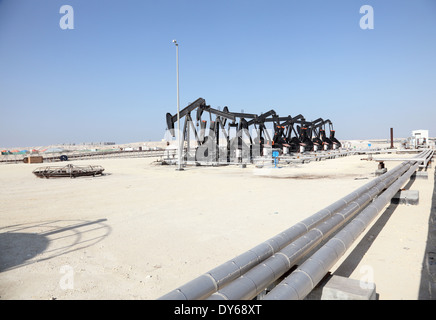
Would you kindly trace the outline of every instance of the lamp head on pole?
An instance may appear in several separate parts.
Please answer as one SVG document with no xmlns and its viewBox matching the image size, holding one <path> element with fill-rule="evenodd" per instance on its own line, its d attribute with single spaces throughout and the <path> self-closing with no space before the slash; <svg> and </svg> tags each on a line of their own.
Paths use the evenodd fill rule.
<svg viewBox="0 0 436 320">
<path fill-rule="evenodd" d="M 178 46 L 178 44 L 176 40 L 172 40 L 173 43 L 177 46 Z"/>
</svg>

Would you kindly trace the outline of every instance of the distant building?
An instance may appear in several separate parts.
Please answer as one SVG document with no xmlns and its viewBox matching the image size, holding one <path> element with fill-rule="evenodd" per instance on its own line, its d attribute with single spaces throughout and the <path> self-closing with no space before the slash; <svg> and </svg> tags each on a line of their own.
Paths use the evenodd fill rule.
<svg viewBox="0 0 436 320">
<path fill-rule="evenodd" d="M 428 130 L 415 130 L 413 131 L 412 132 L 412 136 L 410 141 L 410 145 L 415 148 L 422 147 L 426 147 L 428 146 L 429 132 Z"/>
</svg>

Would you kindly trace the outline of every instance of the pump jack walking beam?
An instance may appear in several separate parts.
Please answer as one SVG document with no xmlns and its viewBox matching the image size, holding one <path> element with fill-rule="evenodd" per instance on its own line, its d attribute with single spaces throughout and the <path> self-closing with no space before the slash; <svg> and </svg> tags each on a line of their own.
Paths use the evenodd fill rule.
<svg viewBox="0 0 436 320">
<path fill-rule="evenodd" d="M 227 106 L 220 110 L 215 109 L 206 104 L 205 99 L 199 98 L 180 111 L 179 119 L 185 118 L 182 135 L 183 139 L 183 150 L 187 142 L 185 158 L 186 161 L 190 148 L 190 132 L 193 132 L 197 144 L 196 148 L 202 147 L 201 151 L 205 154 L 211 152 L 215 155 L 212 160 L 217 162 L 220 151 L 222 155 L 220 143 L 220 131 L 226 140 L 227 162 L 229 162 L 231 150 L 237 148 L 240 153 L 249 151 L 249 159 L 252 160 L 254 155 L 253 148 L 259 149 L 262 156 L 264 144 L 270 144 L 272 148 L 278 149 L 282 148 L 285 153 L 285 147 L 288 151 L 297 152 L 310 151 L 314 150 L 314 146 L 322 144 L 334 149 L 340 147 L 340 143 L 334 136 L 334 132 L 331 121 L 320 118 L 314 121 L 306 121 L 303 115 L 280 117 L 273 109 L 259 115 L 241 112 L 230 112 Z M 178 120 L 177 114 L 173 115 L 167 112 L 166 117 L 167 127 L 172 137 L 175 137 L 174 125 Z M 272 123 L 274 135 L 271 138 L 266 127 L 266 123 Z M 325 137 L 325 123 L 330 123 L 330 138 Z M 252 125 L 257 135 L 256 137 L 252 137 L 249 130 Z M 230 131 L 236 129 L 236 138 L 230 139 Z M 190 114 L 196 110 L 195 124 Z M 202 116 L 206 113 L 210 116 L 208 120 L 203 120 Z M 209 126 L 207 134 L 207 124 L 209 120 Z"/>
</svg>

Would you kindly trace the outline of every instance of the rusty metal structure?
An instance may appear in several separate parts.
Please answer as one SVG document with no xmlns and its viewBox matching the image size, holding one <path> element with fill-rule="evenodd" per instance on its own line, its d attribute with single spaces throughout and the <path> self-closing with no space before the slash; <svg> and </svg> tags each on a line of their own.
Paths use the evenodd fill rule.
<svg viewBox="0 0 436 320">
<path fill-rule="evenodd" d="M 49 166 L 36 168 L 33 172 L 37 177 L 42 178 L 51 178 L 68 177 L 73 178 L 83 176 L 91 176 L 102 175 L 105 169 L 98 165 L 80 166 L 76 166 L 69 164 L 65 166 Z"/>
</svg>

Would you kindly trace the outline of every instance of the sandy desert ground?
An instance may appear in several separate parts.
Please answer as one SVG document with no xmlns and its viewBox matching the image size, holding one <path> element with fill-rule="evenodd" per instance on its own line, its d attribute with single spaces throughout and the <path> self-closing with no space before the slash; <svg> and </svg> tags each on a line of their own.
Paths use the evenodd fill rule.
<svg viewBox="0 0 436 320">
<path fill-rule="evenodd" d="M 37 178 L 31 172 L 42 164 L 0 164 L 0 286 L 0 299 L 155 299 L 277 234 L 349 193 L 374 178 L 377 162 L 365 160 L 365 154 L 300 164 L 283 165 L 278 168 L 257 168 L 253 166 L 188 167 L 182 172 L 176 171 L 174 166 L 156 165 L 153 158 L 77 160 L 69 163 L 80 165 L 102 165 L 105 169 L 103 176 L 90 177 L 46 179 Z M 430 167 L 427 180 L 416 179 L 406 187 L 420 192 L 419 205 L 389 205 L 334 268 L 331 273 L 357 279 L 364 277 L 373 279 L 379 299 L 429 299 L 428 280 L 422 273 L 426 254 L 430 217 L 433 213 L 434 169 Z M 390 161 L 385 164 L 389 170 L 400 162 Z"/>
</svg>

